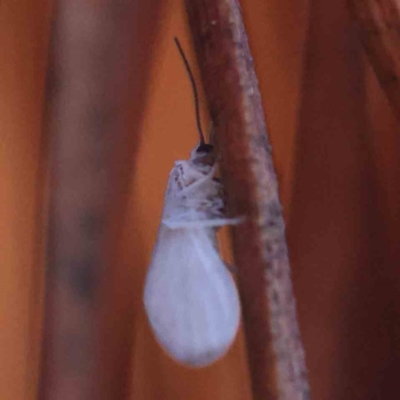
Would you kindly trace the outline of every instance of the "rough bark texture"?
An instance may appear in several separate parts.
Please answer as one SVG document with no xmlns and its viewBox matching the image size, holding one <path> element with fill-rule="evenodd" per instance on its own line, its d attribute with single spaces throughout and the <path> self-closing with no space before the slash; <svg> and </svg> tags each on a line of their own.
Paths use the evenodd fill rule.
<svg viewBox="0 0 400 400">
<path fill-rule="evenodd" d="M 186 3 L 208 104 L 221 154 L 221 168 L 228 197 L 230 212 L 234 215 L 244 215 L 248 218 L 245 223 L 232 229 L 234 258 L 239 270 L 239 284 L 241 292 L 248 353 L 254 398 L 258 400 L 264 399 L 297 400 L 310 398 L 303 350 L 297 322 L 295 300 L 293 292 L 281 206 L 278 196 L 278 189 L 257 81 L 238 2 L 234 0 L 187 0 Z"/>
</svg>

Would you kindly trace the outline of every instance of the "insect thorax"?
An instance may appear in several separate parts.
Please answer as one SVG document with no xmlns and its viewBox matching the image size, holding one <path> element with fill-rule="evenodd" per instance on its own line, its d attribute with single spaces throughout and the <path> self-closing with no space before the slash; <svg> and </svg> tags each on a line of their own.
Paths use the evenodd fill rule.
<svg viewBox="0 0 400 400">
<path fill-rule="evenodd" d="M 204 163 L 191 159 L 189 160 L 177 161 L 170 174 L 166 196 L 163 216 L 163 220 L 167 220 L 176 222 L 203 221 L 207 221 L 215 219 L 224 218 L 224 193 L 221 183 L 214 177 L 215 171 L 215 164 Z"/>
</svg>

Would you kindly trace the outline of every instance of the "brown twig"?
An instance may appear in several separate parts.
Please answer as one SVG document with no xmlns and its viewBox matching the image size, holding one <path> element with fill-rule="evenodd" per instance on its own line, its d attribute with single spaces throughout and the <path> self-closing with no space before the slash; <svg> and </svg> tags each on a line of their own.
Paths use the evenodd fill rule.
<svg viewBox="0 0 400 400">
<path fill-rule="evenodd" d="M 395 114 L 400 118 L 400 10 L 398 2 L 394 0 L 348 0 L 349 6 L 354 17 L 357 22 L 361 38 L 370 62 Z"/>
<path fill-rule="evenodd" d="M 113 370 L 120 370 L 120 365 L 103 366 L 108 360 L 107 345 L 116 351 L 116 343 L 104 343 L 106 327 L 104 305 L 104 284 L 110 273 L 110 244 L 114 227 L 111 220 L 116 217 L 116 212 L 111 213 L 111 200 L 122 206 L 118 194 L 123 193 L 120 165 L 128 158 L 125 149 L 131 140 L 125 134 L 124 123 L 128 117 L 126 103 L 129 96 L 133 97 L 139 115 L 143 104 L 143 93 L 151 33 L 148 17 L 156 16 L 148 7 L 156 9 L 157 0 L 138 2 L 103 0 L 83 0 L 76 2 L 60 0 L 56 4 L 49 71 L 46 124 L 50 145 L 51 170 L 49 236 L 47 265 L 43 357 L 39 398 L 53 400 L 116 398 L 111 391 L 104 390 L 105 385 L 112 386 Z M 137 129 L 135 124 L 130 130 L 131 138 Z M 115 151 L 123 149 L 117 157 Z M 139 124 L 136 116 L 133 122 Z"/>
<path fill-rule="evenodd" d="M 247 222 L 233 229 L 233 248 L 235 260 L 239 269 L 239 285 L 241 290 L 246 336 L 254 399 L 304 400 L 309 398 L 309 389 L 302 345 L 297 324 L 295 302 L 290 274 L 290 268 L 280 201 L 278 197 L 277 182 L 267 137 L 262 105 L 257 81 L 239 6 L 237 0 L 186 0 L 187 8 L 209 108 L 222 154 L 221 167 L 232 213 L 247 216 Z"/>
</svg>

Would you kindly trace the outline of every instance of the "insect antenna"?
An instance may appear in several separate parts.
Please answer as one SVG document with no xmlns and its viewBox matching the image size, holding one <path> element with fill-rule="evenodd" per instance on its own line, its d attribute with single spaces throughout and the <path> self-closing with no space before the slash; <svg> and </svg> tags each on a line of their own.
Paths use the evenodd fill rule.
<svg viewBox="0 0 400 400">
<path fill-rule="evenodd" d="M 197 88 L 195 80 L 191 69 L 188 61 L 178 39 L 175 36 L 174 40 L 183 61 L 188 74 L 189 78 L 191 82 L 194 98 L 195 106 L 196 120 L 197 128 L 200 140 L 200 146 L 206 145 L 201 123 L 199 105 L 199 100 Z"/>
</svg>

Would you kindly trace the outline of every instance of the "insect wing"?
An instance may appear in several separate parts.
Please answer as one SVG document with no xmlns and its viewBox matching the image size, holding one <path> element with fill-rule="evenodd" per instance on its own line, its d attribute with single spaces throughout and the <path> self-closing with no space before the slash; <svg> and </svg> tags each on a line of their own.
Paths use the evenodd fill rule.
<svg viewBox="0 0 400 400">
<path fill-rule="evenodd" d="M 171 229 L 161 224 L 157 242 L 145 284 L 144 301 L 149 320 L 157 340 L 172 358 L 184 364 L 194 367 L 206 366 L 217 360 L 228 350 L 234 339 L 238 328 L 240 317 L 240 306 L 236 286 L 214 245 L 215 233 L 212 229 L 196 228 Z"/>
</svg>

